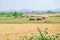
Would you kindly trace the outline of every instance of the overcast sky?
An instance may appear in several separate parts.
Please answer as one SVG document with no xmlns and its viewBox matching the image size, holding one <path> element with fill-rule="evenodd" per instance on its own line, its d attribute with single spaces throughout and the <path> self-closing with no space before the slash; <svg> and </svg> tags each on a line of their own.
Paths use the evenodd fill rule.
<svg viewBox="0 0 60 40">
<path fill-rule="evenodd" d="M 60 8 L 60 0 L 0 0 L 0 11 L 4 10 L 2 11 L 12 10 L 16 10 L 25 9 L 38 10 L 47 10 Z"/>
</svg>

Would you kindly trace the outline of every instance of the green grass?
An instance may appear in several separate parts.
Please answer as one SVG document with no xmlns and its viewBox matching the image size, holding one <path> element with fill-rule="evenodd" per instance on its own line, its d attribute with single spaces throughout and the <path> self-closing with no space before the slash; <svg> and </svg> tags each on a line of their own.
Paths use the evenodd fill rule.
<svg viewBox="0 0 60 40">
<path fill-rule="evenodd" d="M 50 17 L 50 22 L 53 23 L 60 23 L 60 17 Z"/>
<path fill-rule="evenodd" d="M 48 19 L 48 21 L 44 20 L 32 20 L 32 21 L 28 19 L 31 17 L 31 14 L 29 17 L 29 14 L 27 18 L 27 14 L 21 14 L 25 16 L 26 17 L 22 17 L 19 15 L 16 19 L 13 15 L 14 12 L 10 13 L 1 12 L 3 13 L 1 13 L 0 14 L 0 24 L 15 24 L 28 23 L 49 23 L 56 24 L 60 23 L 60 15 L 52 16 L 51 15 Z M 40 18 L 40 16 L 34 16 L 34 18 Z M 43 15 L 44 15 L 44 14 L 43 13 Z"/>
<path fill-rule="evenodd" d="M 33 21 L 29 20 L 29 17 L 19 17 L 15 18 L 14 16 L 10 17 L 0 17 L 0 24 L 8 24 L 6 23 L 10 24 L 14 24 L 27 23 L 57 23 L 55 24 L 60 23 L 60 17 L 49 17 L 49 21 L 46 22 L 45 20 L 41 21 L 43 20 L 36 21 L 38 20 L 31 20 Z M 37 18 L 37 17 L 36 16 L 36 18 Z"/>
</svg>

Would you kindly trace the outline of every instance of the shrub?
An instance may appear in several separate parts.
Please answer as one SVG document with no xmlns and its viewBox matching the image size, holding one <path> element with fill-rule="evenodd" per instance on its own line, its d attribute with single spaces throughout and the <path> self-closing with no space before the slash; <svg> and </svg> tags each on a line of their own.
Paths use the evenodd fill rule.
<svg viewBox="0 0 60 40">
<path fill-rule="evenodd" d="M 42 31 L 38 28 L 37 28 L 39 33 L 38 37 L 37 35 L 34 35 L 29 38 L 26 36 L 24 36 L 25 40 L 59 40 L 58 37 L 59 39 L 59 35 L 49 35 L 48 32 L 48 28 L 46 26 L 45 31 L 43 34 Z"/>
<path fill-rule="evenodd" d="M 6 15 L 6 17 L 11 17 L 11 15 Z"/>
</svg>

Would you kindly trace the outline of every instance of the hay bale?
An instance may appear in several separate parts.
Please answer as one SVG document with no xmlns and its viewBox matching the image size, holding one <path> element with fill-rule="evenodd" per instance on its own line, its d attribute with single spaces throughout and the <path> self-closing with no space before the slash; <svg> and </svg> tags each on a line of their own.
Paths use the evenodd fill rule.
<svg viewBox="0 0 60 40">
<path fill-rule="evenodd" d="M 34 17 L 36 16 L 32 16 L 30 17 Z"/>
<path fill-rule="evenodd" d="M 37 18 L 29 18 L 29 20 L 35 20 Z"/>
<path fill-rule="evenodd" d="M 41 16 L 42 19 L 48 19 L 48 16 Z"/>
<path fill-rule="evenodd" d="M 42 20 L 42 18 L 37 18 L 37 20 Z"/>
</svg>

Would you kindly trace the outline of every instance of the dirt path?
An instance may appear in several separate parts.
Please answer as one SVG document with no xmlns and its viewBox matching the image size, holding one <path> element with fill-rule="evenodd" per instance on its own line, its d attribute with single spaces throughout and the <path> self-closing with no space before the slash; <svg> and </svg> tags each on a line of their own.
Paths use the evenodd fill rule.
<svg viewBox="0 0 60 40">
<path fill-rule="evenodd" d="M 60 24 L 0 24 L 0 34 L 3 33 L 3 34 L 6 33 L 17 33 L 17 32 L 21 34 L 30 34 L 31 32 L 36 33 L 38 33 L 37 28 L 38 27 L 42 30 L 44 30 L 46 25 L 47 27 L 48 25 L 48 30 L 49 28 L 48 32 L 51 33 L 56 34 L 54 33 L 60 32 Z"/>
</svg>

